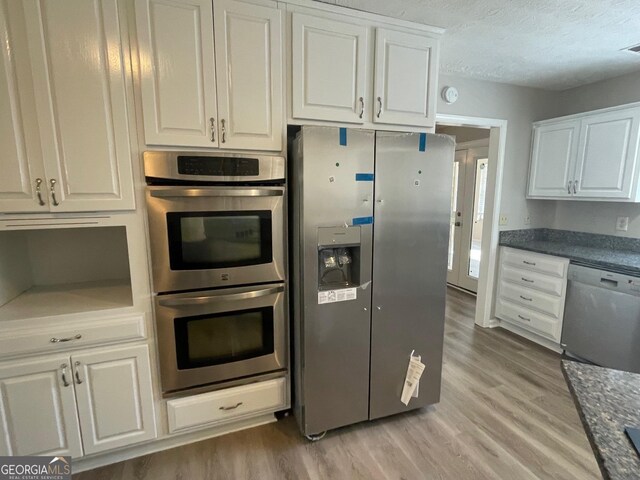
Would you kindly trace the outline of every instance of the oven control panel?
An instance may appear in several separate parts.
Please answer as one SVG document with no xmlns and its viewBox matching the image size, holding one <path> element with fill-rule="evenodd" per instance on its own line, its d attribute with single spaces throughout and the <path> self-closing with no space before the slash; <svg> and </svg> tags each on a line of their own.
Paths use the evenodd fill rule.
<svg viewBox="0 0 640 480">
<path fill-rule="evenodd" d="M 212 176 L 232 177 L 243 176 L 259 176 L 259 160 L 256 158 L 222 157 L 184 156 L 177 156 L 178 173 L 185 175 Z"/>
</svg>

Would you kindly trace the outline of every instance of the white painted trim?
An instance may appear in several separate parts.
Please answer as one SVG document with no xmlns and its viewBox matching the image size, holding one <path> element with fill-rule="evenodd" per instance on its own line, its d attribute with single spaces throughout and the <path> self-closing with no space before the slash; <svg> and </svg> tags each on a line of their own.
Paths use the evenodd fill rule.
<svg viewBox="0 0 640 480">
<path fill-rule="evenodd" d="M 255 417 L 237 421 L 227 425 L 218 426 L 205 430 L 167 436 L 154 441 L 137 445 L 132 445 L 103 454 L 73 459 L 72 467 L 74 474 L 138 457 L 215 437 L 277 421 L 273 413 L 269 413 Z"/>
<path fill-rule="evenodd" d="M 489 146 L 489 172 L 487 181 L 486 216 L 491 219 L 489 227 L 484 229 L 482 238 L 480 274 L 478 281 L 478 287 L 475 317 L 475 323 L 482 327 L 491 327 L 495 326 L 494 318 L 492 314 L 497 270 L 500 208 L 507 129 L 507 120 L 456 115 L 436 114 L 436 124 L 452 126 L 491 128 Z"/>
<path fill-rule="evenodd" d="M 634 102 L 630 103 L 624 104 L 599 109 L 586 111 L 569 115 L 562 116 L 533 122 L 532 126 L 542 126 L 548 123 L 553 123 L 570 120 L 582 118 L 589 115 L 606 113 L 621 110 L 640 107 L 640 102 Z"/>
</svg>

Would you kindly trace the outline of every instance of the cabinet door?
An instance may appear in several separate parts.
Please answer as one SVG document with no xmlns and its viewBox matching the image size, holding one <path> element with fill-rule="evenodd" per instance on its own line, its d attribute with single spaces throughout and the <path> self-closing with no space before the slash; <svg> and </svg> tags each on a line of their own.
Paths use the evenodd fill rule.
<svg viewBox="0 0 640 480">
<path fill-rule="evenodd" d="M 633 175 L 637 160 L 640 118 L 640 109 L 636 108 L 591 115 L 582 119 L 580 139 L 575 175 L 575 189 L 576 197 L 614 198 L 627 199 L 631 198 L 633 183 Z"/>
<path fill-rule="evenodd" d="M 356 123 L 361 123 L 370 118 L 366 85 L 367 79 L 367 59 L 368 30 L 366 27 L 323 18 L 292 13 L 292 114 L 294 118 Z"/>
<path fill-rule="evenodd" d="M 284 125 L 283 108 L 282 35 L 282 11 L 273 8 L 228 1 L 215 1 L 215 38 L 218 91 L 219 132 L 221 146 L 227 148 L 265 150 L 281 150 Z"/>
<path fill-rule="evenodd" d="M 146 145 L 165 145 L 207 147 L 218 146 L 215 129 L 216 115 L 216 95 L 212 0 L 136 0 L 136 18 L 141 76 L 141 86 L 145 139 Z"/>
<path fill-rule="evenodd" d="M 44 359 L 18 363 L 6 363 L 0 366 L 0 456 L 30 455 L 69 455 L 75 457 L 82 456 L 81 444 L 71 372 L 68 356 L 51 356 Z"/>
<path fill-rule="evenodd" d="M 377 28 L 376 33 L 374 107 L 373 122 L 380 123 L 431 127 L 435 125 L 438 49 L 438 41 L 430 37 Z"/>
<path fill-rule="evenodd" d="M 148 346 L 143 346 L 116 348 L 72 356 L 75 385 L 84 450 L 87 455 L 156 438 L 156 430 Z"/>
<path fill-rule="evenodd" d="M 52 211 L 130 210 L 135 209 L 126 92 L 126 71 L 125 64 L 128 54 L 126 21 L 116 0 L 24 0 L 32 62 L 41 139 Z"/>
<path fill-rule="evenodd" d="M 579 129 L 579 120 L 568 121 L 533 127 L 533 141 L 528 192 L 528 197 L 565 197 L 570 198 L 573 192 L 571 188 L 577 152 Z"/>
<path fill-rule="evenodd" d="M 5 44 L 0 55 L 0 144 L 2 148 L 0 161 L 0 212 L 27 212 L 48 211 L 44 180 L 44 171 L 38 134 L 37 116 L 33 99 L 33 93 L 23 12 L 19 3 L 8 0 L 0 0 L 0 36 Z M 41 195 L 41 201 L 38 197 L 38 184 Z"/>
</svg>

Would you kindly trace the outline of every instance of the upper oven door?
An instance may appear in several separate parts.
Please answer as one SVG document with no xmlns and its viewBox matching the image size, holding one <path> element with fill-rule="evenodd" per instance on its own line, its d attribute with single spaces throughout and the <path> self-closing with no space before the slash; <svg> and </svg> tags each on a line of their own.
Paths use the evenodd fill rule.
<svg viewBox="0 0 640 480">
<path fill-rule="evenodd" d="M 153 268 L 154 290 L 158 292 L 166 292 L 271 282 L 284 280 L 285 265 L 284 212 L 284 187 L 195 187 L 153 186 L 147 188 L 146 194 Z"/>
</svg>

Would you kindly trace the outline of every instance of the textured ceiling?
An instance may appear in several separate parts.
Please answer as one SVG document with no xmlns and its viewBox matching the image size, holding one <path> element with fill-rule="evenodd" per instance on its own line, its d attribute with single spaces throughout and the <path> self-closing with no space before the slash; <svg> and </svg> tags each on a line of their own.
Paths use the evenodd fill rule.
<svg viewBox="0 0 640 480">
<path fill-rule="evenodd" d="M 406 20 L 447 28 L 441 43 L 441 72 L 473 78 L 548 89 L 561 90 L 640 70 L 640 55 L 619 50 L 640 43 L 640 0 L 318 0 L 326 2 Z"/>
</svg>

